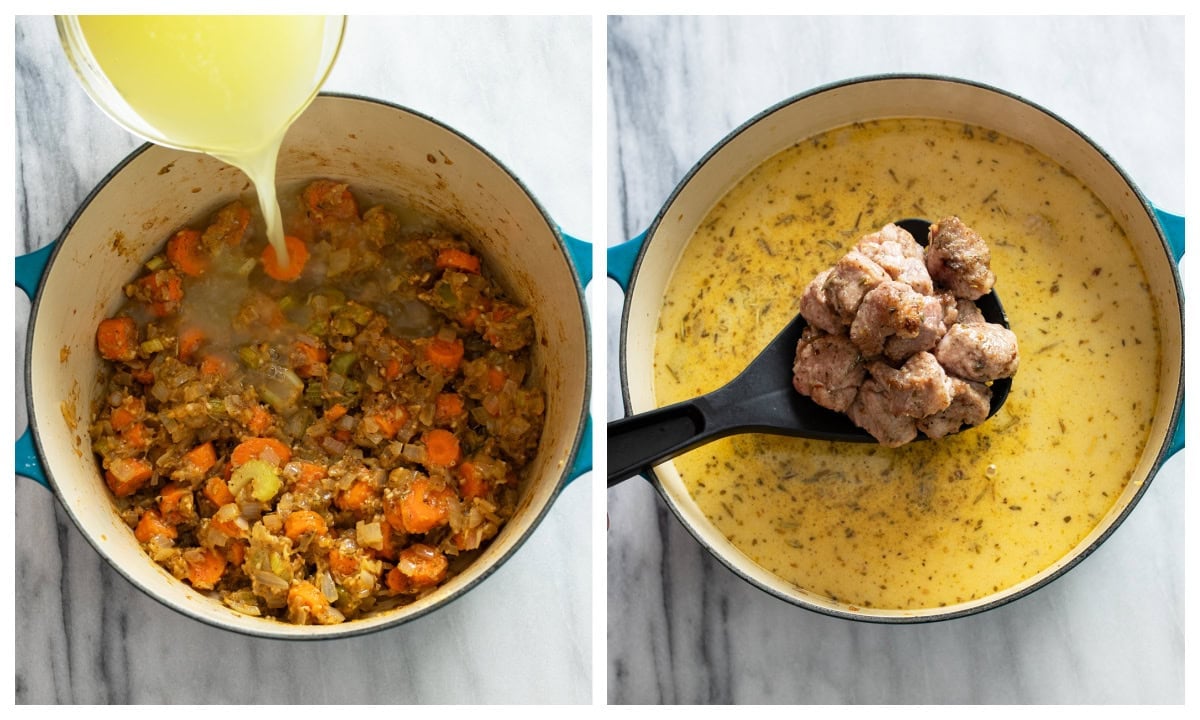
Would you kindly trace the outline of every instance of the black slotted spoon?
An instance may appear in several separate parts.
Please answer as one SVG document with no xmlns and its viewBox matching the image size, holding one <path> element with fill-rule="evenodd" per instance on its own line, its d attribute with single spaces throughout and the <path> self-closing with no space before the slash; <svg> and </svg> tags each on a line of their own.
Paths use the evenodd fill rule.
<svg viewBox="0 0 1200 720">
<path fill-rule="evenodd" d="M 824 408 L 795 390 L 791 381 L 797 343 L 808 322 L 799 313 L 740 374 L 727 384 L 705 395 L 608 423 L 608 483 L 609 487 L 695 447 L 729 435 L 746 432 L 775 434 L 838 442 L 875 443 L 876 439 L 851 421 L 846 415 Z M 1008 319 L 996 293 L 993 289 L 975 302 L 987 322 L 1009 327 Z M 993 381 L 988 419 L 1004 404 L 1011 388 L 1011 377 Z M 919 219 L 904 219 L 896 222 L 923 245 L 927 244 L 930 222 Z M 927 439 L 922 433 L 917 440 Z"/>
</svg>

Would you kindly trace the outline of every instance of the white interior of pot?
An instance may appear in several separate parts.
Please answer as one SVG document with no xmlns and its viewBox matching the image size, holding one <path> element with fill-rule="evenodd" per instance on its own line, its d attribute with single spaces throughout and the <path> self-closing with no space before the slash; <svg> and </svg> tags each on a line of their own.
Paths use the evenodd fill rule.
<svg viewBox="0 0 1200 720">
<path fill-rule="evenodd" d="M 1113 213 L 1132 243 L 1145 270 L 1158 312 L 1163 346 L 1157 371 L 1161 390 L 1147 447 L 1133 473 L 1131 482 L 1109 512 L 1071 554 L 1019 585 L 963 605 L 915 611 L 862 610 L 810 594 L 766 571 L 736 549 L 696 506 L 671 461 L 658 466 L 655 471 L 665 495 L 694 533 L 730 567 L 768 591 L 796 602 L 844 614 L 885 618 L 932 617 L 962 613 L 1020 593 L 1062 571 L 1117 524 L 1154 470 L 1162 448 L 1169 443 L 1168 431 L 1181 384 L 1182 331 L 1181 308 L 1170 261 L 1143 202 L 1112 164 L 1092 145 L 1050 115 L 1001 93 L 959 82 L 910 78 L 883 78 L 838 86 L 791 103 L 759 119 L 714 153 L 692 176 L 664 210 L 635 275 L 627 321 L 625 363 L 632 412 L 641 412 L 657 407 L 653 385 L 653 345 L 659 310 L 668 283 L 686 243 L 709 209 L 742 178 L 767 158 L 811 135 L 855 122 L 892 117 L 926 117 L 953 120 L 984 126 L 1033 146 L 1079 177 Z"/>
<path fill-rule="evenodd" d="M 418 115 L 367 100 L 321 96 L 293 126 L 279 161 L 279 185 L 316 177 L 339 179 L 408 200 L 475 234 L 488 267 L 516 299 L 535 308 L 537 331 L 533 373 L 548 393 L 545 431 L 515 515 L 478 561 L 443 586 L 409 606 L 335 626 L 297 626 L 240 615 L 172 577 L 142 553 L 130 529 L 117 517 L 92 453 L 87 431 L 99 365 L 94 328 L 120 305 L 123 285 L 140 272 L 140 265 L 181 225 L 194 223 L 225 202 L 248 191 L 248 180 L 238 171 L 206 156 L 152 147 L 133 158 L 91 200 L 65 238 L 43 282 L 30 345 L 30 393 L 42 459 L 64 506 L 97 548 L 131 581 L 171 606 L 210 622 L 245 632 L 278 637 L 324 637 L 361 632 L 415 616 L 463 592 L 484 577 L 530 533 L 556 495 L 585 417 L 587 370 L 586 324 L 576 280 L 553 228 L 531 198 L 503 168 L 463 138 Z"/>
</svg>

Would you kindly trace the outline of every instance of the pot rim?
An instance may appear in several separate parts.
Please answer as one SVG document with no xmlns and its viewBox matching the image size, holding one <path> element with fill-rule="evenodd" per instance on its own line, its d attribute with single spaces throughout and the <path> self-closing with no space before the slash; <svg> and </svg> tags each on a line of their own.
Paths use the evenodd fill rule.
<svg viewBox="0 0 1200 720">
<path fill-rule="evenodd" d="M 65 241 L 84 212 L 111 181 L 144 152 L 158 146 L 148 141 L 136 148 L 105 174 L 81 202 L 55 240 L 31 301 L 24 362 L 25 395 L 29 432 L 42 465 L 49 487 L 74 525 L 98 554 L 134 587 L 169 609 L 210 626 L 247 636 L 294 641 L 329 640 L 366 635 L 408 623 L 446 606 L 480 584 L 513 556 L 536 530 L 569 480 L 568 476 L 579 453 L 588 424 L 592 375 L 591 360 L 592 355 L 590 323 L 583 286 L 559 228 L 533 193 L 506 165 L 467 135 L 428 115 L 393 102 L 351 93 L 321 92 L 314 101 L 324 98 L 362 102 L 397 110 L 430 123 L 464 141 L 492 162 L 517 186 L 533 205 L 550 230 L 571 274 L 583 324 L 585 353 L 585 387 L 576 428 L 570 449 L 547 500 L 532 519 L 526 532 L 517 538 L 509 549 L 471 580 L 437 603 L 408 614 L 364 627 L 354 621 L 332 626 L 311 626 L 316 632 L 301 634 L 281 634 L 270 631 L 276 623 L 281 628 L 295 627 L 286 623 L 277 623 L 264 619 L 261 630 L 227 625 L 182 603 L 175 604 L 144 586 L 108 555 L 97 540 L 84 530 L 72 507 L 61 500 L 64 496 L 42 446 L 31 388 L 33 343 L 46 277 L 52 268 Z M 190 151 L 165 148 L 179 153 Z"/>
<path fill-rule="evenodd" d="M 759 112 L 727 134 L 703 155 L 678 182 L 645 233 L 634 262 L 623 304 L 620 325 L 619 370 L 624 413 L 632 412 L 628 373 L 628 328 L 635 288 L 647 249 L 670 208 L 700 170 L 719 152 L 753 126 L 784 108 L 827 92 L 861 84 L 902 80 L 932 81 L 961 85 L 994 93 L 1023 104 L 1047 116 L 1082 140 L 1097 152 L 1132 192 L 1150 221 L 1171 268 L 1174 291 L 1179 300 L 1179 327 L 1184 328 L 1184 309 L 1182 283 L 1177 262 L 1173 261 L 1170 246 L 1153 207 L 1134 182 L 1115 160 L 1086 134 L 1052 111 L 1015 93 L 984 83 L 945 75 L 913 73 L 883 73 L 855 77 L 823 84 L 785 99 Z M 1044 587 L 1074 567 L 1098 548 L 1124 521 L 1140 500 L 1170 454 L 1171 438 L 1177 429 L 1183 405 L 1184 381 L 1181 371 L 1167 432 L 1144 479 L 1125 506 L 1089 544 L 1052 572 L 1037 580 L 1002 592 L 989 602 L 956 610 L 951 606 L 941 613 L 914 615 L 866 615 L 823 606 L 760 584 L 740 567 L 752 560 L 728 556 L 711 545 L 686 518 L 654 468 L 647 468 L 645 476 L 678 520 L 707 552 L 753 587 L 803 609 L 848 620 L 885 624 L 908 624 L 936 622 L 974 615 L 1009 603 Z M 1181 342 L 1178 364 L 1183 369 L 1185 348 Z"/>
</svg>

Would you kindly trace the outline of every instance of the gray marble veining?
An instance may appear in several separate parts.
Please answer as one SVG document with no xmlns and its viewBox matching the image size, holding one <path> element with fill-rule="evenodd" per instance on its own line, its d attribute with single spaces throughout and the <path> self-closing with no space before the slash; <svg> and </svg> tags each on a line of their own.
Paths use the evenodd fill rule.
<svg viewBox="0 0 1200 720">
<path fill-rule="evenodd" d="M 983 615 L 931 625 L 886 626 L 847 622 L 798 609 L 753 588 L 709 555 L 681 525 L 647 482 L 629 480 L 608 492 L 608 700 L 612 703 L 1175 703 L 1183 702 L 1183 532 L 1184 452 L 1167 462 L 1131 517 L 1085 562 L 1039 592 Z M 910 72 L 945 74 L 991 84 L 1026 97 L 1067 119 L 1110 153 L 1157 206 L 1183 213 L 1183 21 L 1178 18 L 731 17 L 613 17 L 608 20 L 608 244 L 617 244 L 645 230 L 678 181 L 722 137 L 755 114 L 793 95 L 826 83 L 868 74 Z M 618 369 L 620 292 L 608 284 L 609 418 L 622 414 Z"/>
<path fill-rule="evenodd" d="M 257 639 L 211 628 L 175 613 L 135 589 L 98 556 L 47 490 L 24 478 L 16 478 L 15 502 L 16 650 L 16 702 L 35 703 L 588 703 L 592 693 L 592 552 L 590 479 L 586 476 L 566 488 L 540 526 L 515 556 L 479 587 L 439 611 L 402 626 L 355 639 L 300 644 Z M 340 57 L 325 89 L 382 98 L 426 113 L 463 132 L 505 163 L 567 232 L 586 238 L 591 226 L 591 76 L 590 72 L 591 18 L 374 18 L 351 18 Z M 71 74 L 49 17 L 22 17 L 16 19 L 16 160 L 17 255 L 51 243 L 95 184 L 140 142 L 110 121 L 89 100 Z M 17 292 L 17 398 L 24 398 L 22 371 L 29 303 Z M 26 424 L 24 401 L 17 401 L 17 432 Z"/>
</svg>

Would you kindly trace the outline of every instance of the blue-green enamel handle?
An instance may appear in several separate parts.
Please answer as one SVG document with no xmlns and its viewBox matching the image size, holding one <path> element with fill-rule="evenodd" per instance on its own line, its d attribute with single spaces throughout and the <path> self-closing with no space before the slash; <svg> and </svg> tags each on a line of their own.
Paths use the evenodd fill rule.
<svg viewBox="0 0 1200 720">
<path fill-rule="evenodd" d="M 608 274 L 627 294 L 636 260 L 646 239 L 646 231 L 621 244 L 609 247 L 607 255 Z M 1155 214 L 1164 233 L 1173 260 L 1177 265 L 1183 255 L 1185 248 L 1185 221 L 1183 217 L 1153 208 Z M 1185 446 L 1184 415 L 1181 409 L 1175 431 L 1167 450 L 1167 458 L 1171 457 Z"/>
<path fill-rule="evenodd" d="M 1154 208 L 1155 213 L 1162 228 L 1169 248 L 1174 260 L 1178 264 L 1185 252 L 1185 221 L 1183 217 Z M 1168 448 L 1166 457 L 1171 457 L 1184 447 L 1185 437 L 1185 419 L 1182 405 L 1175 430 Z"/>
<path fill-rule="evenodd" d="M 628 291 L 637 257 L 646 238 L 646 232 L 643 232 L 632 239 L 621 244 L 609 247 L 607 251 L 607 276 L 615 281 L 624 292 Z"/>
<path fill-rule="evenodd" d="M 36 251 L 16 258 L 15 265 L 16 283 L 32 301 L 35 296 L 54 246 L 50 244 Z M 31 427 L 27 427 L 25 431 L 16 443 L 15 457 L 16 473 L 34 480 L 48 488 L 48 482 L 34 443 L 32 437 Z"/>
<path fill-rule="evenodd" d="M 591 281 L 593 273 L 592 245 L 567 234 L 560 229 L 567 251 L 579 275 L 582 286 L 586 287 Z M 567 477 L 566 484 L 570 483 L 577 478 L 593 469 L 593 453 L 592 420 L 590 416 L 585 425 L 584 432 L 574 461 Z"/>
</svg>

